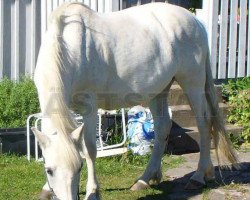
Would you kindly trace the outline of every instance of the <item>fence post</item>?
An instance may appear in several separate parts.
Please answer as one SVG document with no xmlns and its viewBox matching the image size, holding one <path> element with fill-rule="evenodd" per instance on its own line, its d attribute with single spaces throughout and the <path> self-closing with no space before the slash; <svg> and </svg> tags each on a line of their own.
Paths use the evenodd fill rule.
<svg viewBox="0 0 250 200">
<path fill-rule="evenodd" d="M 38 14 L 36 8 L 36 0 L 31 0 L 31 25 L 30 23 L 31 29 L 31 49 L 30 64 L 29 75 L 32 76 L 33 76 L 34 71 L 36 63 L 36 45 L 37 40 L 36 35 L 37 37 L 36 30 L 36 22 L 37 24 L 36 14 Z"/>
<path fill-rule="evenodd" d="M 246 33 L 247 35 L 246 29 L 247 31 L 246 27 L 247 7 L 247 0 L 240 0 L 240 23 L 239 32 L 238 57 L 238 62 L 237 77 L 244 77 L 245 75 L 245 70 L 246 52 Z"/>
<path fill-rule="evenodd" d="M 210 52 L 211 67 L 213 76 L 213 78 L 216 78 L 217 72 L 217 46 L 218 26 L 218 12 L 219 4 L 218 0 L 203 0 L 203 6 L 202 4 L 203 10 L 203 19 L 207 30 L 208 40 Z"/>
<path fill-rule="evenodd" d="M 110 12 L 113 11 L 118 11 L 119 9 L 119 1 L 117 0 L 110 0 L 111 9 L 109 10 Z"/>
<path fill-rule="evenodd" d="M 15 0 L 12 5 L 11 5 L 13 9 L 12 12 L 12 22 L 14 22 L 13 29 L 14 27 L 13 35 L 11 38 L 12 46 L 14 53 L 13 51 L 13 55 L 11 65 L 11 79 L 14 80 L 18 80 L 19 78 L 19 16 L 20 4 L 19 0 Z"/>
<path fill-rule="evenodd" d="M 227 56 L 227 49 L 228 23 L 228 0 L 224 1 L 221 1 L 220 17 L 219 21 L 220 27 L 220 34 L 219 38 L 220 38 L 219 47 L 219 51 L 218 72 L 218 79 L 224 79 L 226 78 L 226 74 Z"/>
<path fill-rule="evenodd" d="M 102 0 L 98 0 L 97 4 L 98 6 L 97 11 L 103 13 L 105 12 L 105 2 Z"/>
<path fill-rule="evenodd" d="M 236 76 L 236 59 L 237 41 L 237 14 L 238 4 L 238 0 L 232 0 L 230 6 L 230 21 L 229 40 L 229 51 L 228 70 L 228 78 L 235 78 Z"/>
</svg>

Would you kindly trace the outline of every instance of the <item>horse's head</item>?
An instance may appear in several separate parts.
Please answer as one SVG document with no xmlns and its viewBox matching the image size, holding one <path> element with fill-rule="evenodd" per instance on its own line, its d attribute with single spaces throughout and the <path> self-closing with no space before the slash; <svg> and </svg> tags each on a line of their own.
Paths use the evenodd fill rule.
<svg viewBox="0 0 250 200">
<path fill-rule="evenodd" d="M 73 200 L 77 199 L 78 188 L 80 179 L 80 173 L 82 166 L 82 161 L 78 147 L 79 142 L 81 142 L 82 134 L 82 130 L 83 126 L 81 126 L 71 133 L 72 134 L 65 135 L 56 132 L 52 134 L 45 134 L 41 132 L 35 128 L 32 129 L 38 141 L 41 148 L 44 159 L 45 171 L 47 178 L 47 184 L 52 194 L 61 200 Z"/>
</svg>

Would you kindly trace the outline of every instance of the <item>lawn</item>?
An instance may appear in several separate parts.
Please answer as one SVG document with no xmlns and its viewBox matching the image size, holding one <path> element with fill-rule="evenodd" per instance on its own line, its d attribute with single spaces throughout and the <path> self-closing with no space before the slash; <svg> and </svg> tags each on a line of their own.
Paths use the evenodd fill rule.
<svg viewBox="0 0 250 200">
<path fill-rule="evenodd" d="M 154 196 L 154 199 L 166 199 L 166 195 L 171 191 L 171 182 L 162 186 L 138 192 L 133 192 L 129 190 L 130 187 L 136 179 L 141 175 L 144 170 L 149 157 L 148 156 L 144 157 L 134 156 L 130 154 L 125 154 L 122 156 L 118 156 L 110 158 L 97 158 L 97 174 L 101 189 L 101 195 L 103 200 L 120 199 L 126 200 L 143 199 L 153 199 L 150 197 Z M 37 199 L 39 193 L 45 181 L 43 169 L 43 164 L 34 161 L 28 162 L 25 157 L 18 157 L 18 156 L 2 154 L 0 157 L 0 200 L 18 200 L 23 199 L 28 200 Z M 163 173 L 169 168 L 175 168 L 186 161 L 180 156 L 173 156 L 165 155 L 162 161 L 163 163 Z M 81 199 L 83 199 L 85 194 L 86 176 L 86 167 L 82 170 L 80 187 Z M 167 181 L 167 179 L 164 175 L 162 180 Z"/>
</svg>

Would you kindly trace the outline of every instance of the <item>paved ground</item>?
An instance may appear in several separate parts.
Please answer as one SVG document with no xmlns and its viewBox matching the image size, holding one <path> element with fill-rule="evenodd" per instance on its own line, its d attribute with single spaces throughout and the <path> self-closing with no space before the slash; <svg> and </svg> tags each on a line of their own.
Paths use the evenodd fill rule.
<svg viewBox="0 0 250 200">
<path fill-rule="evenodd" d="M 239 157 L 243 167 L 239 170 L 221 169 L 221 177 L 217 166 L 216 169 L 216 180 L 210 183 L 208 183 L 206 188 L 202 190 L 198 191 L 186 191 L 184 188 L 190 177 L 191 177 L 197 166 L 197 162 L 199 157 L 199 153 L 195 153 L 183 155 L 187 162 L 178 168 L 168 170 L 164 175 L 169 177 L 171 181 L 172 193 L 168 197 L 169 200 L 186 200 L 184 199 L 196 200 L 250 200 L 250 152 L 240 152 Z M 214 152 L 212 152 L 212 157 L 214 165 L 217 163 Z"/>
</svg>

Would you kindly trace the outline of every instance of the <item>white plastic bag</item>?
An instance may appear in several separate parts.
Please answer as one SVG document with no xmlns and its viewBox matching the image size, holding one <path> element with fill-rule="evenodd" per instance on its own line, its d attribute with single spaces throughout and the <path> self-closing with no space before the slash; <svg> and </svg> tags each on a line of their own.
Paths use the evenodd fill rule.
<svg viewBox="0 0 250 200">
<path fill-rule="evenodd" d="M 150 152 L 151 152 L 151 146 L 153 145 L 154 137 L 154 126 L 152 116 L 149 110 L 141 106 L 135 106 L 128 111 L 128 129 L 127 133 L 129 141 L 129 143 L 128 148 L 131 149 L 134 154 L 144 155 Z"/>
</svg>

